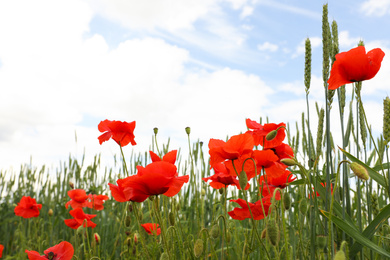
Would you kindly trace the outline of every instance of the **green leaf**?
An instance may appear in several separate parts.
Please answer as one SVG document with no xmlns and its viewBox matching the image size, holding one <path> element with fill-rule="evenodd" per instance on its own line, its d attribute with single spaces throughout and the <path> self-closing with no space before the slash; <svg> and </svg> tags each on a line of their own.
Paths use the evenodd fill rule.
<svg viewBox="0 0 390 260">
<path fill-rule="evenodd" d="M 389 204 L 381 210 L 379 214 L 375 218 L 363 232 L 363 236 L 369 239 L 374 235 L 377 230 L 381 227 L 383 223 L 385 223 L 390 216 L 390 204 Z M 360 249 L 360 244 L 356 242 L 351 246 L 350 253 L 350 257 L 353 258 Z"/>
<path fill-rule="evenodd" d="M 347 222 L 340 218 L 334 215 L 332 215 L 328 212 L 321 210 L 320 209 L 321 214 L 326 217 L 330 220 L 346 233 L 360 244 L 367 247 L 376 252 L 380 254 L 389 258 L 390 258 L 390 253 L 385 250 L 374 243 L 353 227 Z M 351 254 L 350 257 L 352 258 Z"/>
<path fill-rule="evenodd" d="M 370 177 L 387 190 L 387 186 L 386 183 L 385 178 L 376 171 L 358 159 L 343 149 L 339 147 L 340 150 L 352 161 L 358 163 L 364 167 L 365 167 Z"/>
</svg>

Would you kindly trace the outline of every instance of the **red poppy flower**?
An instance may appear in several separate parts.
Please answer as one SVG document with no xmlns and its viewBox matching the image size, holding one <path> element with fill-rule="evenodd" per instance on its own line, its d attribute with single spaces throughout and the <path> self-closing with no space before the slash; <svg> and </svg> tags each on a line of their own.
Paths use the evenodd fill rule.
<svg viewBox="0 0 390 260">
<path fill-rule="evenodd" d="M 331 194 L 333 194 L 333 185 L 331 182 Z M 321 187 L 322 185 L 325 189 L 326 187 L 326 183 L 321 183 Z M 318 197 L 321 195 L 317 192 L 316 191 L 316 196 Z M 314 190 L 314 186 L 312 189 Z M 310 195 L 309 193 L 309 197 L 310 199 Z"/>
<path fill-rule="evenodd" d="M 277 124 L 271 123 L 262 125 L 256 122 L 249 119 L 246 119 L 246 124 L 249 129 L 253 129 L 254 130 L 245 132 L 252 135 L 254 139 L 255 145 L 260 145 L 264 147 L 265 148 L 273 148 L 282 144 L 283 140 L 284 140 L 286 135 L 285 130 L 285 126 L 287 126 L 283 123 Z M 267 141 L 266 138 L 267 134 L 274 130 L 277 130 L 276 136 L 271 140 Z"/>
<path fill-rule="evenodd" d="M 74 209 L 78 208 L 89 207 L 90 207 L 90 203 L 88 200 L 88 195 L 87 195 L 85 190 L 81 189 L 74 189 L 68 191 L 68 196 L 72 199 L 65 204 L 66 209 L 68 209 L 69 205 Z"/>
<path fill-rule="evenodd" d="M 96 215 L 85 214 L 82 208 L 78 208 L 73 210 L 72 210 L 69 212 L 72 217 L 73 215 L 73 219 L 65 219 L 64 221 L 67 226 L 73 229 L 76 229 L 82 225 L 85 227 L 89 227 L 93 228 L 96 227 L 96 224 L 91 221 L 92 218 L 96 217 Z M 84 224 L 84 220 L 88 220 L 87 221 L 86 225 Z"/>
<path fill-rule="evenodd" d="M 334 90 L 345 84 L 361 81 L 368 80 L 374 77 L 377 73 L 381 67 L 381 63 L 385 54 L 381 49 L 377 48 L 372 50 L 367 53 L 364 46 L 359 46 L 354 48 L 347 52 L 343 52 L 335 55 L 336 60 L 333 64 L 328 82 L 328 89 Z"/>
<path fill-rule="evenodd" d="M 162 194 L 169 197 L 176 195 L 181 189 L 184 183 L 187 183 L 189 179 L 189 175 L 178 177 L 177 169 L 176 166 L 165 161 L 158 161 L 150 164 L 145 167 L 137 166 L 138 171 L 136 175 L 130 176 L 124 179 L 117 180 L 118 186 L 111 184 L 109 184 L 114 199 L 120 202 L 129 201 L 144 202 L 149 196 Z"/>
<path fill-rule="evenodd" d="M 4 247 L 1 243 L 0 245 L 0 257 L 1 259 Z"/>
<path fill-rule="evenodd" d="M 157 236 L 161 234 L 161 230 L 159 227 L 158 229 L 159 225 L 160 224 L 150 223 L 144 223 L 146 224 L 141 224 L 141 225 L 149 235 L 155 235 Z"/>
<path fill-rule="evenodd" d="M 109 198 L 109 197 L 105 195 L 101 195 L 89 194 L 88 197 L 90 199 L 90 203 L 89 207 L 92 208 L 94 208 L 96 210 L 103 210 L 104 208 L 103 204 L 105 200 L 108 200 Z"/>
<path fill-rule="evenodd" d="M 107 141 L 111 138 L 117 142 L 122 147 L 127 145 L 130 143 L 133 145 L 137 145 L 134 139 L 135 137 L 133 133 L 135 128 L 136 122 L 134 121 L 130 123 L 126 122 L 118 121 L 113 121 L 105 120 L 100 122 L 98 126 L 98 130 L 104 133 L 98 137 L 99 141 L 100 145 L 101 144 L 106 141 Z"/>
<path fill-rule="evenodd" d="M 257 168 L 260 169 L 263 167 L 268 177 L 275 178 L 282 176 L 285 171 L 285 169 L 288 167 L 284 164 L 279 162 L 279 158 L 272 149 L 268 149 L 264 150 L 257 150 L 253 152 L 252 156 L 256 161 Z"/>
<path fill-rule="evenodd" d="M 279 158 L 278 162 L 280 162 L 280 159 L 289 158 L 289 159 L 294 157 L 294 153 L 293 149 L 287 144 L 283 143 L 282 144 L 273 148 L 272 149 L 278 157 Z"/>
<path fill-rule="evenodd" d="M 164 155 L 162 159 L 156 154 L 154 152 L 150 151 L 149 151 L 151 158 L 152 162 L 163 161 L 170 162 L 168 163 L 175 164 L 176 159 L 177 155 L 177 150 L 173 150 Z"/>
<path fill-rule="evenodd" d="M 213 168 L 217 164 L 226 160 L 233 160 L 237 159 L 246 154 L 251 153 L 254 146 L 254 142 L 253 137 L 249 134 L 242 134 L 236 135 L 231 137 L 227 142 L 217 139 L 210 139 L 208 146 L 209 147 L 210 161 L 210 167 Z"/>
<path fill-rule="evenodd" d="M 268 215 L 269 207 L 271 206 L 270 197 L 266 197 L 254 203 L 249 203 L 249 206 L 251 210 L 254 219 L 256 220 L 260 220 L 264 218 L 264 217 Z M 242 199 L 238 199 L 236 200 L 230 200 L 230 202 L 234 202 L 240 205 L 242 207 L 240 208 L 235 208 L 231 211 L 227 213 L 234 219 L 239 220 L 243 220 L 247 218 L 251 218 L 250 212 L 246 201 Z M 264 210 L 263 212 L 263 208 L 264 206 Z"/>
<path fill-rule="evenodd" d="M 285 171 L 281 176 L 275 178 L 266 176 L 261 176 L 259 180 L 260 186 L 261 186 L 262 194 L 265 197 L 269 195 L 273 197 L 274 191 L 277 188 L 284 189 L 288 184 L 289 183 L 297 179 L 296 178 L 295 176 L 294 178 L 290 171 L 286 170 Z M 275 198 L 280 201 L 280 193 L 277 193 Z"/>
<path fill-rule="evenodd" d="M 25 250 L 25 251 L 28 255 L 28 259 L 33 260 L 44 260 L 48 259 L 53 260 L 71 260 L 74 254 L 74 250 L 73 245 L 66 241 L 64 241 L 52 247 L 47 249 L 44 251 L 44 255 L 41 256 L 38 251 L 33 251 Z"/>
<path fill-rule="evenodd" d="M 212 188 L 217 189 L 225 188 L 226 186 L 231 185 L 238 187 L 240 189 L 239 181 L 238 181 L 236 176 L 233 176 L 229 174 L 225 164 L 224 163 L 220 163 L 214 166 L 214 168 L 215 174 L 209 177 L 203 178 L 204 181 L 207 182 L 210 180 L 212 181 L 209 184 Z M 249 188 L 249 184 L 248 183 L 247 188 Z"/>
<path fill-rule="evenodd" d="M 31 196 L 23 196 L 21 200 L 15 208 L 14 211 L 15 215 L 20 216 L 24 218 L 27 218 L 38 217 L 40 213 L 40 209 L 42 208 L 42 204 L 37 204 L 35 199 L 30 197 Z"/>
</svg>

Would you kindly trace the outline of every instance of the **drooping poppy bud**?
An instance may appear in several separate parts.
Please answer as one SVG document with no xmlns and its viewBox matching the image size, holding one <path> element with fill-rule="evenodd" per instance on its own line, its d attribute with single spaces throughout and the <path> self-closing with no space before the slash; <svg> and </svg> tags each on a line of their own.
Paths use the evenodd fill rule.
<svg viewBox="0 0 390 260">
<path fill-rule="evenodd" d="M 285 192 L 283 195 L 283 203 L 285 210 L 289 210 L 291 206 L 291 199 L 289 193 Z"/>
<path fill-rule="evenodd" d="M 242 171 L 239 176 L 239 184 L 242 190 L 244 190 L 248 182 L 248 178 L 246 172 L 244 171 Z"/>
<path fill-rule="evenodd" d="M 280 162 L 288 166 L 293 166 L 297 165 L 296 161 L 294 159 L 288 158 L 284 158 L 280 160 Z"/>
<path fill-rule="evenodd" d="M 194 248 L 194 254 L 196 258 L 199 258 L 203 253 L 203 246 L 204 248 L 203 244 L 204 244 L 202 239 L 198 239 L 195 241 Z"/>
<path fill-rule="evenodd" d="M 173 212 L 171 212 L 173 211 L 169 212 L 168 218 L 169 216 L 169 222 L 170 226 L 174 226 L 175 224 L 175 217 Z"/>
<path fill-rule="evenodd" d="M 266 136 L 266 140 L 269 141 L 273 140 L 276 136 L 277 134 L 277 130 L 273 130 L 269 132 Z"/>
<path fill-rule="evenodd" d="M 215 224 L 211 227 L 210 232 L 210 234 L 212 238 L 217 239 L 219 236 L 219 226 L 216 224 Z"/>
<path fill-rule="evenodd" d="M 350 165 L 350 167 L 354 174 L 359 178 L 363 180 L 367 180 L 369 179 L 369 175 L 365 167 L 356 162 L 352 162 Z"/>
<path fill-rule="evenodd" d="M 276 246 L 278 243 L 280 238 L 280 234 L 278 225 L 277 225 L 275 220 L 269 219 L 266 225 L 266 236 L 269 242 L 274 246 Z"/>
<path fill-rule="evenodd" d="M 299 204 L 299 208 L 300 212 L 304 215 L 306 215 L 308 208 L 308 203 L 306 198 L 302 198 Z"/>
</svg>

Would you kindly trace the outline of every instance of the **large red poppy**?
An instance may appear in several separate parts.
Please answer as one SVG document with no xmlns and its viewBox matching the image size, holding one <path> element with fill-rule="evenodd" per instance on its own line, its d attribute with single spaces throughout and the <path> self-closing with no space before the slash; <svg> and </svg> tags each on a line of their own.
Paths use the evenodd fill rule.
<svg viewBox="0 0 390 260">
<path fill-rule="evenodd" d="M 100 145 L 101 144 L 106 141 L 107 141 L 111 138 L 117 142 L 121 147 L 128 145 L 130 142 L 132 145 L 136 145 L 134 133 L 133 134 L 135 127 L 136 123 L 135 121 L 128 123 L 129 122 L 115 121 L 105 120 L 100 122 L 98 126 L 98 130 L 104 133 L 98 137 L 99 141 Z"/>
<path fill-rule="evenodd" d="M 264 147 L 262 148 L 273 148 L 279 146 L 284 140 L 286 135 L 285 130 L 285 126 L 287 126 L 283 123 L 278 124 L 272 123 L 262 125 L 258 123 L 255 121 L 248 119 L 246 119 L 246 124 L 248 128 L 253 130 L 245 132 L 252 135 L 254 139 L 255 145 L 260 145 Z M 271 140 L 266 140 L 266 136 L 273 130 L 277 130 L 276 136 Z"/>
<path fill-rule="evenodd" d="M 336 55 L 336 60 L 333 64 L 328 82 L 328 89 L 334 90 L 345 84 L 361 81 L 368 80 L 374 77 L 377 73 L 381 67 L 381 63 L 385 54 L 380 48 L 373 49 L 367 53 L 364 46 L 359 46 L 352 49 L 347 52 L 342 52 Z"/>
<path fill-rule="evenodd" d="M 235 160 L 239 158 L 244 155 L 252 152 L 254 146 L 254 142 L 253 137 L 249 134 L 242 134 L 233 136 L 226 142 L 222 140 L 216 139 L 210 139 L 208 146 L 209 147 L 210 161 L 210 167 L 213 168 L 217 164 L 226 160 Z"/>
<path fill-rule="evenodd" d="M 141 224 L 141 225 L 149 235 L 155 235 L 157 236 L 161 234 L 161 228 L 157 228 L 159 227 L 159 224 L 151 223 L 144 223 L 146 224 Z"/>
<path fill-rule="evenodd" d="M 268 175 L 264 176 L 261 176 L 259 180 L 260 186 L 260 190 L 262 190 L 262 196 L 267 197 L 268 195 L 273 196 L 274 192 L 276 188 L 284 189 L 289 183 L 297 179 L 294 177 L 290 171 L 286 170 L 285 170 L 283 174 L 277 177 L 269 177 Z M 277 193 L 275 198 L 280 201 L 280 193 Z"/>
<path fill-rule="evenodd" d="M 76 229 L 82 225 L 85 227 L 89 227 L 93 228 L 96 227 L 96 223 L 92 222 L 91 219 L 97 216 L 96 215 L 86 214 L 85 214 L 82 208 L 78 208 L 73 210 L 72 210 L 69 212 L 73 219 L 65 219 L 64 221 L 67 226 L 73 229 Z M 88 220 L 87 221 L 86 225 L 84 224 L 84 220 Z"/>
<path fill-rule="evenodd" d="M 122 202 L 132 200 L 130 201 L 142 202 L 148 198 L 149 196 L 162 194 L 169 197 L 176 195 L 181 189 L 184 183 L 187 183 L 189 179 L 188 175 L 178 177 L 177 169 L 176 166 L 171 163 L 164 161 L 158 161 L 150 164 L 145 167 L 137 166 L 137 175 L 130 176 L 124 179 L 117 180 L 118 186 L 109 183 L 110 189 L 115 200 Z"/>
<path fill-rule="evenodd" d="M 66 241 L 64 241 L 52 247 L 47 249 L 44 251 L 44 255 L 41 256 L 38 251 L 33 251 L 25 250 L 25 251 L 28 255 L 28 259 L 33 260 L 48 260 L 46 259 L 55 260 L 71 260 L 74 254 L 74 250 L 73 245 Z"/>
<path fill-rule="evenodd" d="M 268 196 L 254 203 L 248 203 L 252 213 L 254 219 L 257 220 L 262 220 L 266 215 L 267 217 L 270 206 L 271 206 L 270 197 Z M 243 220 L 247 218 L 251 218 L 250 212 L 246 201 L 242 199 L 238 199 L 236 200 L 230 200 L 230 202 L 234 202 L 240 205 L 242 207 L 240 208 L 236 207 L 231 211 L 227 213 L 234 219 L 239 220 Z M 263 209 L 264 206 L 264 211 Z"/>
<path fill-rule="evenodd" d="M 42 204 L 37 204 L 36 200 L 35 199 L 30 197 L 31 196 L 23 196 L 21 200 L 15 208 L 14 211 L 15 215 L 20 216 L 24 218 L 27 218 L 38 217 L 40 213 L 40 209 L 42 208 Z"/>
</svg>

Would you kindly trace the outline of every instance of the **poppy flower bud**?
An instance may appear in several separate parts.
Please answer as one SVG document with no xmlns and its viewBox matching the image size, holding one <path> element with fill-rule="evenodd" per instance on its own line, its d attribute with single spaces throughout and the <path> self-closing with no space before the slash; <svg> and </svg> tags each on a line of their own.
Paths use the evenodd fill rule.
<svg viewBox="0 0 390 260">
<path fill-rule="evenodd" d="M 316 238 L 316 243 L 318 247 L 322 250 L 324 249 L 327 243 L 327 236 L 322 235 L 318 235 Z"/>
<path fill-rule="evenodd" d="M 49 209 L 48 214 L 49 216 L 53 216 L 53 212 L 54 213 L 52 209 Z"/>
<path fill-rule="evenodd" d="M 217 239 L 219 236 L 219 226 L 216 224 L 215 224 L 211 227 L 210 232 L 210 234 L 212 238 Z"/>
<path fill-rule="evenodd" d="M 128 211 L 131 213 L 133 210 L 133 204 L 130 203 L 128 206 Z"/>
<path fill-rule="evenodd" d="M 354 162 L 353 161 L 350 165 L 350 167 L 354 174 L 359 178 L 363 180 L 367 180 L 369 179 L 369 175 L 365 167 L 364 167 L 358 163 Z"/>
<path fill-rule="evenodd" d="M 83 235 L 85 232 L 84 233 L 85 229 L 83 225 L 82 225 L 78 227 L 76 232 L 77 232 L 78 235 Z"/>
<path fill-rule="evenodd" d="M 163 252 L 160 257 L 160 260 L 168 260 L 169 259 L 169 255 L 165 252 Z"/>
<path fill-rule="evenodd" d="M 131 216 L 127 215 L 125 221 L 126 228 L 127 227 L 129 227 L 131 223 Z"/>
<path fill-rule="evenodd" d="M 334 258 L 334 260 L 345 260 L 346 258 L 345 254 L 343 250 L 339 250 L 336 254 Z"/>
<path fill-rule="evenodd" d="M 289 194 L 290 193 L 285 192 L 283 195 L 283 203 L 285 210 L 289 210 L 291 206 L 291 198 Z"/>
<path fill-rule="evenodd" d="M 230 243 L 231 239 L 231 233 L 228 229 L 226 236 L 226 239 L 227 243 Z"/>
<path fill-rule="evenodd" d="M 220 196 L 221 195 L 223 195 L 225 191 L 225 188 L 223 188 L 219 189 Z"/>
<path fill-rule="evenodd" d="M 97 245 L 99 245 L 101 241 L 100 235 L 98 233 L 94 233 L 94 238 L 96 242 Z"/>
<path fill-rule="evenodd" d="M 280 237 L 279 227 L 278 226 L 274 220 L 271 219 L 267 222 L 266 227 L 266 236 L 269 242 L 274 246 L 275 246 L 278 244 Z"/>
<path fill-rule="evenodd" d="M 284 158 L 279 161 L 288 166 L 293 166 L 297 165 L 296 161 L 294 159 L 288 158 Z"/>
<path fill-rule="evenodd" d="M 173 211 L 169 212 L 169 216 L 168 214 L 170 226 L 174 226 L 175 224 L 175 217 L 173 212 L 171 212 Z"/>
<path fill-rule="evenodd" d="M 203 244 L 204 244 L 202 239 L 198 239 L 195 241 L 194 248 L 194 254 L 196 258 L 198 258 L 202 255 L 203 251 Z"/>
<path fill-rule="evenodd" d="M 73 182 L 69 182 L 69 185 L 71 189 L 74 189 L 74 183 Z"/>
<path fill-rule="evenodd" d="M 261 235 L 261 239 L 267 238 L 266 237 L 267 231 L 266 227 L 262 232 Z"/>
<path fill-rule="evenodd" d="M 239 184 L 242 190 L 244 190 L 248 182 L 248 180 L 247 175 L 245 171 L 242 171 L 239 176 Z"/>
<path fill-rule="evenodd" d="M 299 208 L 300 212 L 304 215 L 306 215 L 308 208 L 308 203 L 306 198 L 302 198 L 299 204 Z"/>
<path fill-rule="evenodd" d="M 273 130 L 269 132 L 266 136 L 266 140 L 269 141 L 273 140 L 276 136 L 277 134 L 277 130 Z"/>
<path fill-rule="evenodd" d="M 129 237 L 127 237 L 124 242 L 125 245 L 130 246 L 131 244 L 131 238 Z"/>
<path fill-rule="evenodd" d="M 134 243 L 137 244 L 138 242 L 139 237 L 138 233 L 134 233 Z"/>
<path fill-rule="evenodd" d="M 157 135 L 158 133 L 158 128 L 156 126 L 154 129 L 153 127 L 154 134 Z"/>
<path fill-rule="evenodd" d="M 186 127 L 185 130 L 188 136 L 189 134 L 190 136 L 191 128 L 190 127 Z"/>
<path fill-rule="evenodd" d="M 205 196 L 206 192 L 206 190 L 204 189 L 201 190 L 201 195 L 202 197 Z"/>
</svg>

